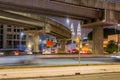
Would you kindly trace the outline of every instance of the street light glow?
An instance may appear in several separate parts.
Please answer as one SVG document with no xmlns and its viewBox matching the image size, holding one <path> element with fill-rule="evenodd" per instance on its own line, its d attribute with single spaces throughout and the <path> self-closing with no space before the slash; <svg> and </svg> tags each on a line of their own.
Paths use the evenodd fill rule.
<svg viewBox="0 0 120 80">
<path fill-rule="evenodd" d="M 42 40 L 40 38 L 39 42 L 41 43 Z"/>
<path fill-rule="evenodd" d="M 117 25 L 120 26 L 120 24 Z"/>
<path fill-rule="evenodd" d="M 23 38 L 24 34 L 24 32 L 21 32 L 20 34 L 20 38 Z"/>
<path fill-rule="evenodd" d="M 67 24 L 71 23 L 70 22 L 69 18 L 67 18 L 66 21 Z"/>
</svg>

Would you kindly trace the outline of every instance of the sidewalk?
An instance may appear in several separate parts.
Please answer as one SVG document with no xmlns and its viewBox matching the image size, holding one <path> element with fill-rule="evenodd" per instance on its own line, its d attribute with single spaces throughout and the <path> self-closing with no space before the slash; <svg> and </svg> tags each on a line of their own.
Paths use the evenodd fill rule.
<svg viewBox="0 0 120 80">
<path fill-rule="evenodd" d="M 11 78 L 18 78 L 33 77 L 43 77 L 54 76 L 73 75 L 88 74 L 99 73 L 114 72 L 120 72 L 120 65 L 91 65 L 87 66 L 69 66 L 53 67 L 31 67 L 27 68 L 23 67 L 25 68 L 19 68 L 21 67 L 17 68 L 1 69 L 0 70 L 0 79 Z"/>
</svg>

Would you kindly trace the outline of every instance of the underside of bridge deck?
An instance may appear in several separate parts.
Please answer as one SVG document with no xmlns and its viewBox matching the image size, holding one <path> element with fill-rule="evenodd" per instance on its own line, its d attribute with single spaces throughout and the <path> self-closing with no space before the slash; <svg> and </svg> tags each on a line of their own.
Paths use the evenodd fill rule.
<svg viewBox="0 0 120 80">
<path fill-rule="evenodd" d="M 27 28 L 29 27 L 30 29 L 36 27 L 36 29 L 40 29 L 39 28 L 44 26 L 45 28 L 45 23 L 44 23 L 46 19 L 45 18 L 42 22 L 40 16 L 41 15 L 49 15 L 54 16 L 65 17 L 69 16 L 71 18 L 82 20 L 83 20 L 83 22 L 82 27 L 87 28 L 93 28 L 94 35 L 93 40 L 94 46 L 94 53 L 99 54 L 103 52 L 103 28 L 104 26 L 115 25 L 120 23 L 120 4 L 118 3 L 103 2 L 102 0 L 0 0 L 0 10 L 2 10 L 0 13 L 0 17 L 1 21 L 0 22 L 5 23 L 6 21 L 9 25 L 10 24 L 21 26 L 23 25 L 24 27 L 29 26 L 25 29 L 28 30 Z M 62 38 L 67 38 L 71 37 L 71 35 L 70 30 L 69 30 L 61 25 L 56 24 L 58 23 L 53 22 L 48 19 L 49 21 L 45 22 L 48 24 L 49 23 L 50 25 L 47 34 L 54 35 L 57 37 Z M 37 47 L 36 50 L 37 52 Z M 15 17 L 16 16 L 18 17 Z M 10 22 L 11 21 L 13 22 Z M 15 23 L 16 22 L 18 23 Z M 54 31 L 55 30 L 57 31 Z"/>
</svg>

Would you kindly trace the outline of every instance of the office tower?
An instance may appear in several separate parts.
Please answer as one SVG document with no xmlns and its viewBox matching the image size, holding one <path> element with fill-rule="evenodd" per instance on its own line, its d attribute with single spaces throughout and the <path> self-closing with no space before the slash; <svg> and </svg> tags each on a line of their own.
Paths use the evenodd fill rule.
<svg viewBox="0 0 120 80">
<path fill-rule="evenodd" d="M 81 38 L 81 28 L 80 23 L 78 23 L 77 30 L 77 37 L 80 38 Z"/>
<path fill-rule="evenodd" d="M 27 36 L 22 34 L 21 36 L 21 32 L 23 32 L 23 28 L 18 27 L 14 26 L 7 25 L 3 24 L 0 24 L 0 49 L 14 49 L 19 47 L 19 45 L 24 45 L 25 47 L 26 43 Z"/>
<path fill-rule="evenodd" d="M 71 38 L 73 42 L 75 38 L 75 32 L 73 24 L 73 22 L 70 27 L 72 35 Z"/>
</svg>

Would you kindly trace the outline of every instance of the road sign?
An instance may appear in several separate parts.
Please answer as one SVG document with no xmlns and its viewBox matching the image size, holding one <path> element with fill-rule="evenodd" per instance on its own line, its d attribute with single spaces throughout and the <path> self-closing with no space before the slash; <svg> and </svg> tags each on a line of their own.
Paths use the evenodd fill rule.
<svg viewBox="0 0 120 80">
<path fill-rule="evenodd" d="M 55 44 L 54 43 L 52 40 L 47 40 L 46 42 L 46 46 L 51 47 Z"/>
</svg>

